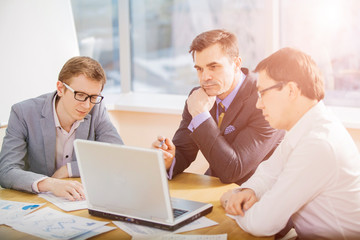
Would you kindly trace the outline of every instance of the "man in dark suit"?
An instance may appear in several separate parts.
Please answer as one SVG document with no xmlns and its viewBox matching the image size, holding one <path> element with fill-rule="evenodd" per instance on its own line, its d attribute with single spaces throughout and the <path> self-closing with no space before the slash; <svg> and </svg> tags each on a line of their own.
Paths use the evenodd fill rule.
<svg viewBox="0 0 360 240">
<path fill-rule="evenodd" d="M 219 177 L 222 182 L 241 184 L 252 175 L 259 164 L 270 156 L 283 137 L 284 132 L 272 129 L 263 116 L 261 111 L 255 107 L 258 98 L 256 84 L 256 78 L 245 68 L 241 68 L 241 60 L 239 56 L 238 41 L 234 34 L 224 30 L 212 30 L 200 34 L 193 40 L 189 51 L 193 57 L 199 80 L 200 86 L 192 90 L 187 100 L 182 116 L 182 121 L 172 140 L 161 136 L 153 143 L 153 147 L 158 148 L 163 151 L 166 168 L 170 178 L 182 172 L 194 161 L 199 150 L 202 152 L 209 164 L 206 174 Z"/>
</svg>

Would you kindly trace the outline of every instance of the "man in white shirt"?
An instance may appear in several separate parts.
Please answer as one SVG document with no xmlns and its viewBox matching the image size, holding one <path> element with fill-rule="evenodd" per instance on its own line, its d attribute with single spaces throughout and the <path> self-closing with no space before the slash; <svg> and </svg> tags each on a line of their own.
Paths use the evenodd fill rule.
<svg viewBox="0 0 360 240">
<path fill-rule="evenodd" d="M 278 233 L 291 221 L 300 239 L 359 239 L 360 235 L 360 159 L 358 150 L 351 137 L 345 128 L 333 114 L 327 110 L 322 101 L 324 94 L 323 80 L 320 71 L 312 59 L 307 55 L 297 50 L 284 47 L 259 63 L 255 70 L 259 75 L 257 86 L 259 95 L 257 107 L 262 110 L 263 114 L 272 127 L 287 130 L 285 138 L 269 159 L 260 164 L 254 175 L 239 188 L 227 192 L 221 197 L 221 201 L 227 213 L 233 215 L 241 228 L 250 233 L 257 236 L 269 236 Z"/>
<path fill-rule="evenodd" d="M 101 92 L 106 82 L 106 76 L 104 70 L 98 62 L 88 57 L 73 57 L 65 63 L 60 72 L 56 87 L 56 91 L 12 105 L 9 121 L 0 154 L 0 183 L 2 187 L 36 193 L 43 192 L 51 192 L 57 196 L 64 197 L 70 200 L 80 200 L 85 197 L 82 185 L 76 181 L 67 181 L 60 178 L 79 177 L 79 170 L 73 148 L 74 139 L 83 139 L 122 144 L 122 140 L 110 120 L 102 100 Z"/>
</svg>

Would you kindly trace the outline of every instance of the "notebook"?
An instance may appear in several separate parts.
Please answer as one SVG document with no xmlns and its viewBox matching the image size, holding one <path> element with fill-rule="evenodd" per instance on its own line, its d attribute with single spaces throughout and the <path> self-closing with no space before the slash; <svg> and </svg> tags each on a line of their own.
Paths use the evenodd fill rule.
<svg viewBox="0 0 360 240">
<path fill-rule="evenodd" d="M 81 179 L 85 192 L 86 199 L 88 206 L 88 210 L 91 215 L 129 222 L 142 225 L 154 227 L 161 229 L 173 231 L 198 218 L 212 211 L 212 204 L 170 197 L 168 186 L 168 181 L 162 153 L 158 150 L 122 145 L 83 140 L 78 139 L 74 141 L 74 147 L 79 167 Z"/>
</svg>

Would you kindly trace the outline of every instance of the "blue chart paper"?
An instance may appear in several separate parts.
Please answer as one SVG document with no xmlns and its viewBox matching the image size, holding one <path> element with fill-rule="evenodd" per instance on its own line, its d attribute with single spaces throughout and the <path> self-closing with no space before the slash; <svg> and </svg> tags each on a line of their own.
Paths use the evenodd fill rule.
<svg viewBox="0 0 360 240">
<path fill-rule="evenodd" d="M 25 216 L 27 214 L 37 209 L 44 204 L 38 204 L 22 202 L 0 200 L 0 225 L 5 224 L 9 225 L 10 223 L 18 220 Z"/>
<path fill-rule="evenodd" d="M 106 225 L 108 222 L 97 221 L 87 218 L 80 217 L 65 213 L 46 207 L 26 216 L 20 220 L 11 224 L 11 227 L 17 230 L 46 239 L 70 239 L 102 227 Z"/>
<path fill-rule="evenodd" d="M 40 206 L 39 204 L 34 204 L 36 205 L 28 205 L 23 207 L 22 210 L 32 210 Z"/>
</svg>

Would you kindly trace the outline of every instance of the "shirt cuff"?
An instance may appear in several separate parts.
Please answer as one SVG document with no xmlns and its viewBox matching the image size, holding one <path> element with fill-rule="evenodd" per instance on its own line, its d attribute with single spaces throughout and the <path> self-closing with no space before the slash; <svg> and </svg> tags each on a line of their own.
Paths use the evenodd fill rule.
<svg viewBox="0 0 360 240">
<path fill-rule="evenodd" d="M 71 163 L 67 163 L 68 174 L 70 178 L 71 177 L 73 176 L 72 172 Z"/>
<path fill-rule="evenodd" d="M 33 182 L 32 186 L 32 190 L 36 193 L 40 193 L 39 189 L 38 188 L 38 183 L 43 180 L 49 177 L 43 177 L 38 180 L 34 182 Z"/>
<path fill-rule="evenodd" d="M 174 157 L 172 164 L 168 172 L 168 178 L 170 181 L 173 177 L 173 172 L 176 161 L 176 158 Z"/>
<path fill-rule="evenodd" d="M 211 117 L 210 113 L 207 111 L 208 112 L 204 112 L 199 114 L 193 118 L 188 127 L 188 129 L 192 132 L 200 125 L 209 118 Z"/>
</svg>

